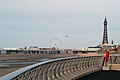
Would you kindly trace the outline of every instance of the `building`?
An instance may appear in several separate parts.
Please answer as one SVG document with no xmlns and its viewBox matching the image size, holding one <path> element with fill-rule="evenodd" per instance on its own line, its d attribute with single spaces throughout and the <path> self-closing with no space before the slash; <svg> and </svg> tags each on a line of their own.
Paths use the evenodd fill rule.
<svg viewBox="0 0 120 80">
<path fill-rule="evenodd" d="M 54 48 L 39 48 L 36 46 L 29 46 L 31 47 L 26 48 L 28 47 L 22 48 L 1 48 L 0 50 L 0 54 L 21 54 L 19 53 L 28 54 L 60 54 L 64 52 L 62 50 L 58 50 L 53 47 Z"/>
<path fill-rule="evenodd" d="M 1 48 L 0 49 L 0 54 L 6 54 L 7 52 Z"/>
</svg>

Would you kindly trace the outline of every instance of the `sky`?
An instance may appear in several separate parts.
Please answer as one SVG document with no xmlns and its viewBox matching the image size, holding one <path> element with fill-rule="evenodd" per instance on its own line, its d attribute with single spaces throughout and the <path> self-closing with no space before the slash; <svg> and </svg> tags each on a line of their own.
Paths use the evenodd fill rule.
<svg viewBox="0 0 120 80">
<path fill-rule="evenodd" d="M 120 32 L 120 0 L 0 0 L 0 48 L 13 47 L 23 47 L 28 46 L 26 47 L 33 46 L 46 47 L 50 47 L 49 43 L 52 39 L 56 38 L 60 40 L 62 44 L 60 48 L 77 48 L 84 47 L 95 46 L 102 42 L 103 30 L 104 25 L 103 24 L 106 15 L 108 23 L 108 36 L 110 44 L 113 39 L 115 45 L 116 44 L 120 44 L 120 36 L 119 38 Z M 59 41 L 58 44 L 56 43 L 59 47 Z"/>
</svg>

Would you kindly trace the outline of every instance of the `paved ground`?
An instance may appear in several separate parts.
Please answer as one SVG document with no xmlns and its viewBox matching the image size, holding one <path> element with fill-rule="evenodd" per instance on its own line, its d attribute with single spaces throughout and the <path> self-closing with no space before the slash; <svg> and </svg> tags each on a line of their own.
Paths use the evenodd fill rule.
<svg viewBox="0 0 120 80">
<path fill-rule="evenodd" d="M 98 71 L 100 72 L 93 73 L 87 76 L 83 77 L 77 80 L 120 80 L 120 71 Z"/>
<path fill-rule="evenodd" d="M 76 55 L 83 56 L 105 56 L 105 54 L 92 53 L 85 53 L 81 54 L 82 53 Z"/>
</svg>

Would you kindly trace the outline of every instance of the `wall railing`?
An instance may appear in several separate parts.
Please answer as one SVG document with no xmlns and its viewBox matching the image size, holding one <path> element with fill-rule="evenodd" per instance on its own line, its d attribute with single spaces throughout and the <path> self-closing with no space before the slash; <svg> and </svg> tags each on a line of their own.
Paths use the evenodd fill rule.
<svg viewBox="0 0 120 80">
<path fill-rule="evenodd" d="M 111 64 L 120 64 L 120 55 L 112 55 L 111 57 L 110 55 L 109 62 Z"/>
<path fill-rule="evenodd" d="M 13 72 L 6 75 L 0 78 L 0 80 L 74 80 L 81 77 L 97 71 L 100 71 L 102 67 L 104 57 L 102 56 L 97 56 L 81 57 L 78 56 L 76 57 L 63 58 L 51 60 L 43 62 L 42 62 L 35 64 L 25 67 Z"/>
</svg>

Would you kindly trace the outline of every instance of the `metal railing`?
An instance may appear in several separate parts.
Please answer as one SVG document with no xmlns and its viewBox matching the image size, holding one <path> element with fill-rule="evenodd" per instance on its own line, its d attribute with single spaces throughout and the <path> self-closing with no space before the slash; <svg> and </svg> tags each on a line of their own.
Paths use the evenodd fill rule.
<svg viewBox="0 0 120 80">
<path fill-rule="evenodd" d="M 110 55 L 109 62 L 111 64 L 120 64 L 120 55 L 112 55 L 111 57 Z"/>
<path fill-rule="evenodd" d="M 25 67 L 11 73 L 4 76 L 0 78 L 0 80 L 74 80 L 78 78 L 89 74 L 97 71 L 101 70 L 104 57 L 102 56 L 91 56 L 87 57 L 75 57 L 63 58 L 51 60 L 39 63 L 29 66 Z"/>
</svg>

